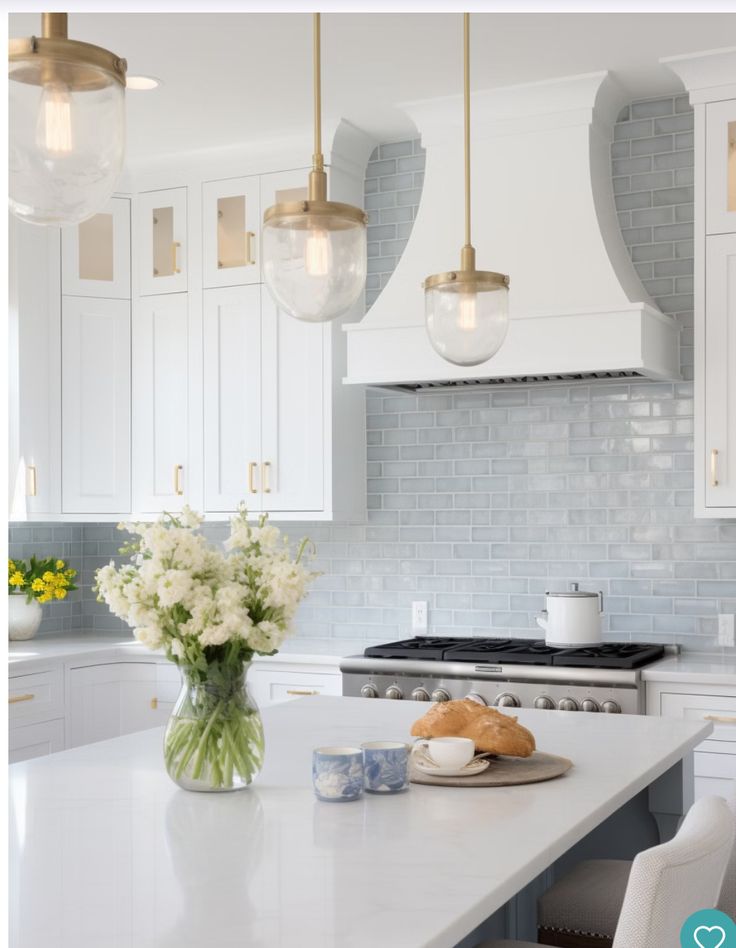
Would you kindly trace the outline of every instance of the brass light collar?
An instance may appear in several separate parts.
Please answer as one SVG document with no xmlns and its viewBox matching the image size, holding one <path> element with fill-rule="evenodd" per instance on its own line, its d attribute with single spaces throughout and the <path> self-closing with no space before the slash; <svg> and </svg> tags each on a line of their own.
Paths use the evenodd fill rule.
<svg viewBox="0 0 736 948">
<path fill-rule="evenodd" d="M 473 269 L 471 270 L 458 270 L 435 274 L 426 278 L 422 284 L 425 291 L 436 288 L 454 290 L 459 292 L 486 291 L 496 290 L 502 288 L 508 288 L 510 284 L 509 276 L 491 271 L 480 271 Z"/>
<path fill-rule="evenodd" d="M 279 203 L 267 209 L 264 214 L 264 224 L 270 224 L 276 227 L 289 227 L 294 226 L 294 218 L 302 218 L 305 225 L 309 218 L 319 218 L 322 225 L 328 230 L 337 230 L 359 224 L 364 226 L 367 222 L 367 216 L 363 210 L 355 206 L 337 202 L 327 201 L 306 201 Z"/>
<path fill-rule="evenodd" d="M 90 91 L 103 89 L 114 81 L 125 87 L 127 64 L 125 60 L 105 49 L 94 45 L 61 37 L 30 37 L 9 40 L 9 60 L 11 64 L 19 64 L 11 72 L 10 79 L 34 85 L 41 85 L 53 81 L 61 82 L 73 91 Z"/>
</svg>

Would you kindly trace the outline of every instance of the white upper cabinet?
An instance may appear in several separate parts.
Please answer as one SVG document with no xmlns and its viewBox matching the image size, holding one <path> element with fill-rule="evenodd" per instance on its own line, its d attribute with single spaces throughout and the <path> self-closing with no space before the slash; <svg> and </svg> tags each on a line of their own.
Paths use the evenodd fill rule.
<svg viewBox="0 0 736 948">
<path fill-rule="evenodd" d="M 247 286 L 205 290 L 203 304 L 205 509 L 212 512 L 234 511 L 242 500 L 252 512 L 261 510 L 261 310 L 261 286 Z"/>
<path fill-rule="evenodd" d="M 203 286 L 207 288 L 257 283 L 261 282 L 260 251 L 261 213 L 259 176 L 249 176 L 205 183 L 202 187 L 203 266 Z"/>
<path fill-rule="evenodd" d="M 190 495 L 191 481 L 189 437 L 189 354 L 188 301 L 187 293 L 141 298 L 133 308 L 132 345 L 133 510 L 142 513 L 181 510 L 184 504 L 193 502 Z"/>
<path fill-rule="evenodd" d="M 134 255 L 137 262 L 139 291 L 141 296 L 183 292 L 188 289 L 187 188 L 172 189 L 146 192 L 139 195 L 136 202 L 137 238 Z"/>
<path fill-rule="evenodd" d="M 705 263 L 707 312 L 704 343 L 705 351 L 704 396 L 705 456 L 700 458 L 706 468 L 699 473 L 705 483 L 705 504 L 707 508 L 736 508 L 736 234 L 710 236 L 706 238 L 706 259 Z"/>
<path fill-rule="evenodd" d="M 736 233 L 736 99 L 708 103 L 705 107 L 706 141 L 706 159 L 705 176 L 706 198 L 706 233 L 710 235 L 715 234 Z"/>
<path fill-rule="evenodd" d="M 62 446 L 62 512 L 66 514 L 89 513 L 125 513 L 131 510 L 130 462 L 130 303 L 126 301 L 64 297 L 62 305 L 62 342 L 61 353 L 63 441 Z"/>
<path fill-rule="evenodd" d="M 126 198 L 111 198 L 104 210 L 78 225 L 61 228 L 62 238 L 62 291 L 64 295 L 119 299 L 131 298 L 130 252 L 131 244 L 130 219 L 130 200 Z"/>
<path fill-rule="evenodd" d="M 326 363 L 329 358 L 329 329 L 323 324 L 303 323 L 279 311 L 264 286 L 262 302 L 262 449 L 260 485 L 264 511 L 322 511 L 325 504 L 325 442 L 329 388 L 325 391 L 325 380 L 330 374 Z"/>
</svg>

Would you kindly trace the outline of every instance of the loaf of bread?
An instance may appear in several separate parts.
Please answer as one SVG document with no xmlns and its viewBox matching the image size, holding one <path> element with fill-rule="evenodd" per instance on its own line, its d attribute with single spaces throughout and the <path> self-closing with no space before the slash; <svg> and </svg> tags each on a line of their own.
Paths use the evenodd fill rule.
<svg viewBox="0 0 736 948">
<path fill-rule="evenodd" d="M 411 731 L 412 736 L 423 738 L 450 737 L 466 737 L 474 740 L 477 751 L 507 756 L 528 757 L 535 751 L 535 741 L 531 732 L 517 722 L 517 718 L 504 714 L 493 708 L 487 707 L 471 699 L 463 699 L 437 703 L 432 706 L 423 717 L 414 722 Z"/>
</svg>

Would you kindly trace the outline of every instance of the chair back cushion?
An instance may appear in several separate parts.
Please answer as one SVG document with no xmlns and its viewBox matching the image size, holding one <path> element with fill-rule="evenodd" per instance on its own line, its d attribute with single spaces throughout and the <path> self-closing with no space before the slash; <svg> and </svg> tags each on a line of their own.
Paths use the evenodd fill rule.
<svg viewBox="0 0 736 948">
<path fill-rule="evenodd" d="M 669 842 L 642 852 L 634 859 L 614 940 L 614 948 L 670 948 L 679 944 L 681 927 L 687 918 L 697 910 L 714 907 L 718 900 L 727 864 L 733 848 L 735 828 L 733 816 L 725 800 L 719 797 L 704 797 L 695 803 L 686 816 L 676 836 Z"/>
<path fill-rule="evenodd" d="M 733 846 L 721 889 L 720 897 L 716 907 L 736 921 L 736 841 Z M 736 826 L 736 778 L 731 783 L 731 788 L 728 800 L 734 822 Z"/>
</svg>

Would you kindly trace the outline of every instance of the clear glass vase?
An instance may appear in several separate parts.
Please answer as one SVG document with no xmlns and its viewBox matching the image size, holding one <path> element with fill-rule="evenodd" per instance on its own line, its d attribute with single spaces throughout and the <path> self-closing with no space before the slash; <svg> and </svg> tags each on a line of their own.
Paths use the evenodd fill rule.
<svg viewBox="0 0 736 948">
<path fill-rule="evenodd" d="M 182 789 L 210 792 L 238 790 L 248 786 L 263 767 L 264 737 L 261 717 L 256 704 L 248 692 L 246 679 L 250 664 L 239 665 L 234 668 L 221 663 L 209 665 L 206 671 L 190 666 L 182 666 L 183 686 L 166 728 L 164 739 L 165 762 L 168 774 Z"/>
</svg>

